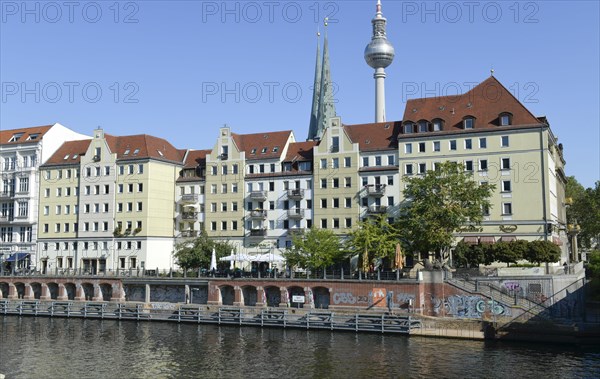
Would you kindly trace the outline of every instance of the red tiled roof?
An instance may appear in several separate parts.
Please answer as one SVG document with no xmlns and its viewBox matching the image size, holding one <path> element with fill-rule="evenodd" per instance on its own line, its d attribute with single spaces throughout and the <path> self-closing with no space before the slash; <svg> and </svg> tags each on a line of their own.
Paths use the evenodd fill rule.
<svg viewBox="0 0 600 379">
<path fill-rule="evenodd" d="M 273 159 L 280 158 L 283 150 L 293 131 L 285 131 L 269 132 L 243 135 L 232 133 L 232 137 L 239 150 L 245 152 L 246 160 Z M 277 147 L 277 151 L 273 150 Z"/>
<path fill-rule="evenodd" d="M 288 148 L 287 154 L 284 161 L 286 162 L 301 161 L 313 161 L 313 149 L 318 143 L 315 141 L 307 141 L 305 142 L 299 142 L 291 143 Z"/>
<path fill-rule="evenodd" d="M 189 150 L 186 159 L 184 163 L 184 168 L 195 168 L 198 166 L 206 166 L 206 155 L 210 154 L 213 150 Z"/>
<path fill-rule="evenodd" d="M 79 164 L 82 155 L 85 155 L 92 140 L 88 139 L 84 140 L 69 141 L 62 144 L 58 149 L 43 165 L 66 165 Z"/>
<path fill-rule="evenodd" d="M 481 129 L 499 128 L 499 115 L 504 112 L 512 114 L 512 126 L 540 125 L 540 120 L 530 113 L 493 75 L 463 95 L 424 98 L 408 100 L 404 113 L 403 122 L 411 121 L 416 123 L 421 120 L 431 121 L 437 118 L 444 120 L 444 132 L 434 132 L 439 133 L 462 131 L 462 123 L 464 118 L 468 116 L 475 116 L 475 129 L 467 131 L 471 132 Z"/>
<path fill-rule="evenodd" d="M 165 139 L 149 135 L 113 136 L 105 133 L 105 138 L 112 153 L 117 153 L 117 159 L 129 159 L 152 158 L 177 162 L 182 162 L 186 151 L 177 149 L 167 141 Z M 134 155 L 136 149 L 140 150 Z M 127 149 L 129 151 L 126 155 Z"/>
<path fill-rule="evenodd" d="M 398 145 L 397 140 L 398 135 L 401 129 L 401 122 L 383 122 L 381 123 L 376 123 L 353 125 L 344 125 L 344 129 L 353 143 L 359 143 L 359 151 L 375 151 L 396 149 Z"/>
<path fill-rule="evenodd" d="M 48 125 L 44 126 L 40 126 L 24 128 L 16 129 L 4 130 L 0 130 L 0 144 L 14 144 L 33 143 L 37 143 L 43 136 L 53 125 Z M 16 133 L 23 133 L 23 134 L 18 141 L 14 141 L 8 142 Z M 38 134 L 38 137 L 34 140 L 27 140 L 31 134 Z"/>
</svg>

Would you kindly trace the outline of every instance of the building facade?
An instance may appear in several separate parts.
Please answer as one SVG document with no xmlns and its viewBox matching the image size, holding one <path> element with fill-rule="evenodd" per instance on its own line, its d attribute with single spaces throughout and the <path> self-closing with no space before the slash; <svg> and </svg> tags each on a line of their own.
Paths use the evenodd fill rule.
<svg viewBox="0 0 600 379">
<path fill-rule="evenodd" d="M 5 130 L 0 130 L 0 165 L 2 181 L 0 192 L 0 262 L 10 262 L 10 269 L 15 269 L 21 267 L 27 267 L 36 260 L 35 256 L 38 230 L 39 166 L 49 158 L 60 146 L 65 141 L 90 137 L 75 132 L 59 124 L 45 126 Z"/>
</svg>

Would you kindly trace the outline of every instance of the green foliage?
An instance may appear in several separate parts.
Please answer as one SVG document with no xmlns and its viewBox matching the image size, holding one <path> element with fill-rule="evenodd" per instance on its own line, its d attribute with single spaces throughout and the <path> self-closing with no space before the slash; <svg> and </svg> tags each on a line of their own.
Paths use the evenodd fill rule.
<svg viewBox="0 0 600 379">
<path fill-rule="evenodd" d="M 493 254 L 496 261 L 506 263 L 509 267 L 511 263 L 516 264 L 519 260 L 523 259 L 523 254 L 524 250 L 520 247 L 524 245 L 520 242 L 528 243 L 524 241 L 504 242 L 500 241 L 493 245 L 492 249 L 493 249 L 494 254 Z"/>
<path fill-rule="evenodd" d="M 577 223 L 580 227 L 581 231 L 578 236 L 578 244 L 585 248 L 592 248 L 595 240 L 597 242 L 600 235 L 600 181 L 596 182 L 594 188 L 585 188 L 572 176 L 567 180 L 565 197 L 573 199 L 573 203 L 567 209 L 567 220 L 568 224 L 573 225 Z"/>
<path fill-rule="evenodd" d="M 533 241 L 528 243 L 528 248 L 525 253 L 523 257 L 530 262 L 535 263 L 549 263 L 556 262 L 560 260 L 561 252 L 559 247 L 553 243 L 549 241 Z"/>
<path fill-rule="evenodd" d="M 399 238 L 400 234 L 398 228 L 387 221 L 386 217 L 382 215 L 377 217 L 372 217 L 360 222 L 357 227 L 350 235 L 347 245 L 350 252 L 354 255 L 359 255 L 359 262 L 361 267 L 367 266 L 377 259 L 386 259 L 393 260 L 395 255 L 396 245 L 400 242 Z"/>
<path fill-rule="evenodd" d="M 587 275 L 592 278 L 600 281 L 600 250 L 595 250 L 587 254 L 588 262 L 586 268 Z"/>
<path fill-rule="evenodd" d="M 472 179 L 472 174 L 465 171 L 463 166 L 452 162 L 444 162 L 435 170 L 428 171 L 424 176 L 416 176 L 409 179 L 404 194 L 406 201 L 401 207 L 400 230 L 403 239 L 409 246 L 411 251 L 415 252 L 428 253 L 432 251 L 440 252 L 449 249 L 452 245 L 454 240 L 453 233 L 459 230 L 463 225 L 478 225 L 483 218 L 482 208 L 492 208 L 489 199 L 496 186 L 490 185 L 480 185 Z"/>
<path fill-rule="evenodd" d="M 462 241 L 456 245 L 453 256 L 456 267 L 477 267 L 481 264 L 489 265 L 495 261 L 495 258 L 493 245 L 489 244 L 468 244 Z"/>
<path fill-rule="evenodd" d="M 212 255 L 213 248 L 215 249 L 217 260 L 217 264 L 219 264 L 219 258 L 230 254 L 232 250 L 232 247 L 229 243 L 211 240 L 205 231 L 201 231 L 203 232 L 196 238 L 178 243 L 175 247 L 175 258 L 178 265 L 185 269 L 190 269 L 209 268 Z"/>
<path fill-rule="evenodd" d="M 332 232 L 324 229 L 311 228 L 309 231 L 301 235 L 294 236 L 292 240 L 292 247 L 283 253 L 288 265 L 314 269 L 319 268 L 325 268 L 337 263 L 345 258 L 345 253 L 341 248 L 339 237 Z"/>
</svg>

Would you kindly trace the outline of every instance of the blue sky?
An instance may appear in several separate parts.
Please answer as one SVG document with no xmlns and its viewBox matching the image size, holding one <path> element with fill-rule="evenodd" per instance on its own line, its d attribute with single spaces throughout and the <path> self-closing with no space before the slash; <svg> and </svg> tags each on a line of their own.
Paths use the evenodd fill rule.
<svg viewBox="0 0 600 379">
<path fill-rule="evenodd" d="M 47 1 L 0 1 L 0 72 L 2 87 L 0 126 L 7 129 L 58 122 L 87 135 L 98 126 L 115 135 L 146 133 L 164 137 L 180 148 L 211 148 L 223 123 L 240 133 L 293 129 L 298 140 L 305 140 L 308 129 L 317 32 L 325 16 L 330 16 L 329 36 L 332 77 L 336 85 L 337 112 L 347 124 L 371 122 L 374 118 L 374 93 L 373 72 L 363 60 L 364 47 L 369 42 L 376 1 L 143 1 L 51 2 Z M 600 178 L 599 2 L 595 1 L 406 2 L 383 0 L 383 11 L 388 20 L 388 37 L 396 49 L 396 60 L 387 70 L 387 120 L 401 120 L 407 98 L 457 94 L 488 77 L 493 66 L 496 77 L 536 115 L 546 115 L 565 150 L 568 175 L 574 175 L 587 187 Z"/>
</svg>

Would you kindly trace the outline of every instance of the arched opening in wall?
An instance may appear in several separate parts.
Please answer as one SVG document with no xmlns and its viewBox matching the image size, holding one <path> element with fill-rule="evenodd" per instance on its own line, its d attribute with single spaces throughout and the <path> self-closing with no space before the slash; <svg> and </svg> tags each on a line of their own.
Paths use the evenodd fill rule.
<svg viewBox="0 0 600 379">
<path fill-rule="evenodd" d="M 8 294 L 9 288 L 8 283 L 4 282 L 0 282 L 0 298 L 8 298 Z"/>
<path fill-rule="evenodd" d="M 220 288 L 220 289 L 222 305 L 233 305 L 234 299 L 235 299 L 235 295 L 234 288 L 231 286 L 226 285 L 221 287 Z"/>
<path fill-rule="evenodd" d="M 74 299 L 76 295 L 76 287 L 74 283 L 65 283 L 64 285 L 67 296 L 69 300 L 74 300 Z"/>
<path fill-rule="evenodd" d="M 291 307 L 298 308 L 303 308 L 304 303 L 297 302 L 293 302 L 294 298 L 294 296 L 305 296 L 304 288 L 295 286 L 293 287 L 288 288 L 289 296 L 289 302 Z"/>
<path fill-rule="evenodd" d="M 39 283 L 31 283 L 32 293 L 35 299 L 40 299 L 42 290 L 41 288 L 41 284 Z"/>
<path fill-rule="evenodd" d="M 257 291 L 256 287 L 252 286 L 245 286 L 243 287 L 242 288 L 242 293 L 244 301 L 244 305 L 247 306 L 256 306 L 257 300 Z"/>
<path fill-rule="evenodd" d="M 25 287 L 23 283 L 14 283 L 16 289 L 17 297 L 17 298 L 21 299 L 24 297 L 25 291 Z"/>
<path fill-rule="evenodd" d="M 190 287 L 190 291 L 191 297 L 190 302 L 194 304 L 207 304 L 208 302 L 208 286 L 200 286 L 198 287 Z"/>
<path fill-rule="evenodd" d="M 93 284 L 89 283 L 82 283 L 82 285 L 81 286 L 84 292 L 85 301 L 86 300 L 92 300 L 92 299 L 94 296 L 94 288 Z"/>
<path fill-rule="evenodd" d="M 279 305 L 281 301 L 281 290 L 279 287 L 269 286 L 271 287 L 266 287 L 264 288 L 267 304 L 267 306 L 272 307 L 279 307 Z"/>
<path fill-rule="evenodd" d="M 110 301 L 112 297 L 112 285 L 107 283 L 103 283 L 99 285 L 102 293 L 103 299 L 105 301 Z"/>
<path fill-rule="evenodd" d="M 59 290 L 58 288 L 58 284 L 56 283 L 49 283 L 47 284 L 49 293 L 51 299 L 57 299 L 58 297 Z"/>
<path fill-rule="evenodd" d="M 311 290 L 313 291 L 314 303 L 315 308 L 320 309 L 328 309 L 330 304 L 330 293 L 328 288 L 322 287 L 316 287 Z"/>
</svg>

